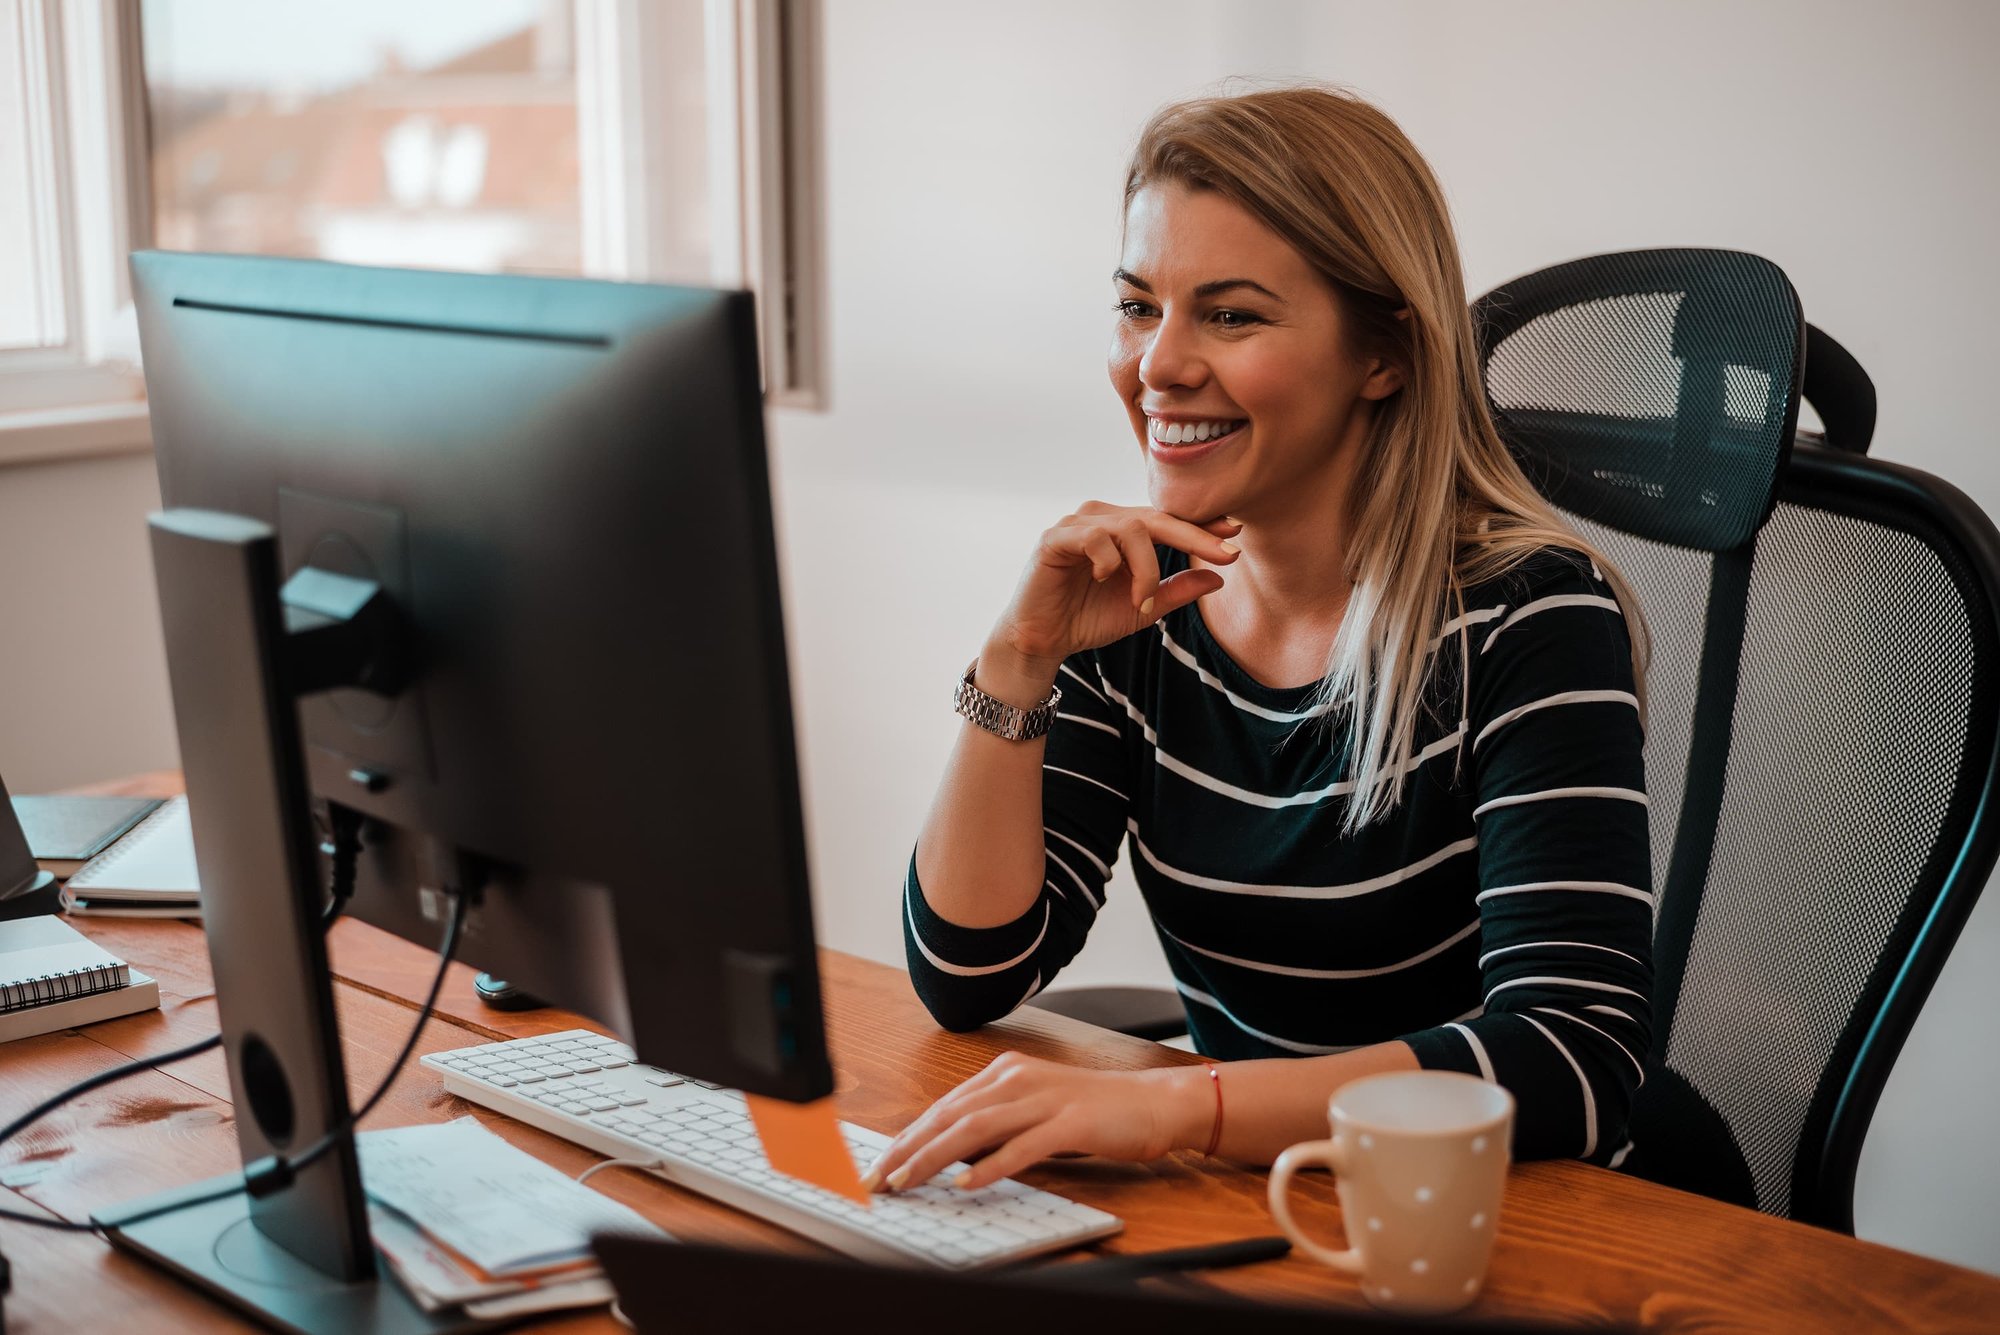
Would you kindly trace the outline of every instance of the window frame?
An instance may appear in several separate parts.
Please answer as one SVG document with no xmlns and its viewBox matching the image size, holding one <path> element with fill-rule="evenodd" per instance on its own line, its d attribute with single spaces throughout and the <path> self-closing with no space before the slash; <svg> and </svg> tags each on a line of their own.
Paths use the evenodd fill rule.
<svg viewBox="0 0 2000 1335">
<path fill-rule="evenodd" d="M 37 143 L 38 235 L 46 238 L 37 261 L 43 290 L 57 293 L 63 337 L 54 346 L 0 351 L 0 464 L 143 449 L 151 445 L 126 255 L 147 236 L 143 84 L 138 48 L 137 0 L 14 0 L 23 21 L 24 62 L 32 61 L 26 98 L 31 143 Z"/>
</svg>

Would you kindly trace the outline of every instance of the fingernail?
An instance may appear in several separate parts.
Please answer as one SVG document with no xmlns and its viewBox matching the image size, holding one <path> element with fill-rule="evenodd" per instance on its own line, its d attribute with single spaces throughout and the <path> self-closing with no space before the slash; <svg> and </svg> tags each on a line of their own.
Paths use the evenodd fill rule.
<svg viewBox="0 0 2000 1335">
<path fill-rule="evenodd" d="M 910 1175 L 911 1165 L 905 1164 L 887 1176 L 886 1185 L 892 1190 L 901 1190 L 907 1183 Z"/>
<path fill-rule="evenodd" d="M 1142 616 L 1149 617 L 1153 614 L 1155 600 L 1151 596 L 1142 602 L 1138 610 Z"/>
<path fill-rule="evenodd" d="M 971 1178 L 971 1169 L 960 1171 L 953 1179 L 954 1186 L 958 1188 L 963 1189 L 967 1187 Z"/>
<path fill-rule="evenodd" d="M 865 1191 L 872 1192 L 876 1191 L 881 1184 L 881 1180 L 878 1166 L 872 1166 L 860 1177 L 860 1185 Z"/>
<path fill-rule="evenodd" d="M 1239 528 L 1245 527 L 1242 521 L 1232 516 L 1225 516 L 1225 521 Z"/>
<path fill-rule="evenodd" d="M 1236 544 L 1225 540 L 1220 543 L 1221 549 L 1232 555 L 1240 554 L 1241 548 Z"/>
</svg>

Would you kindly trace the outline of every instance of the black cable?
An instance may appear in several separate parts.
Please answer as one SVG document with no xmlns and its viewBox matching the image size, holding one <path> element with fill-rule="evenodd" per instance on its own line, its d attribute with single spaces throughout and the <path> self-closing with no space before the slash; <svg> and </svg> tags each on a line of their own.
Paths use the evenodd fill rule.
<svg viewBox="0 0 2000 1335">
<path fill-rule="evenodd" d="M 320 847 L 331 863 L 329 899 L 322 917 L 322 929 L 329 929 L 342 914 L 353 893 L 358 875 L 358 857 L 362 847 L 360 833 L 365 819 L 361 813 L 336 803 L 329 803 L 330 839 Z"/>
<path fill-rule="evenodd" d="M 142 1072 L 165 1066 L 214 1049 L 222 1044 L 222 1035 L 218 1033 L 162 1055 L 137 1059 L 94 1075 L 49 1097 L 0 1129 L 1 1145 L 34 1122 L 71 1100 L 103 1086 Z M 0 1219 L 64 1231 L 96 1232 L 95 1225 L 0 1210 Z"/>
<path fill-rule="evenodd" d="M 432 1016 L 455 953 L 472 894 L 464 889 L 453 895 L 451 912 L 439 951 L 439 965 L 413 1028 L 385 1075 L 362 1105 L 296 1157 L 274 1155 L 245 1167 L 245 1186 L 253 1196 L 262 1197 L 289 1185 L 299 1170 L 309 1167 L 354 1132 L 360 1122 L 381 1102 L 411 1056 Z"/>
<path fill-rule="evenodd" d="M 291 1185 L 298 1171 L 318 1161 L 355 1130 L 387 1094 L 427 1027 L 455 954 L 472 894 L 468 890 L 452 895 L 452 909 L 440 948 L 438 967 L 412 1030 L 384 1077 L 363 1104 L 295 1158 L 275 1154 L 246 1167 L 242 1179 L 220 1189 L 192 1199 L 168 1203 L 117 1222 L 122 1227 L 223 1198 L 246 1189 L 259 1198 Z M 220 1032 L 163 1056 L 142 1058 L 94 1075 L 48 1098 L 0 1130 L 0 1144 L 65 1102 L 115 1081 L 211 1050 L 224 1041 Z M 359 816 L 344 837 L 336 816 L 335 896 L 322 920 L 322 927 L 330 927 L 346 897 L 340 894 L 342 861 L 347 863 L 345 883 L 350 895 L 355 873 L 352 856 L 359 850 Z M 0 1219 L 61 1231 L 101 1233 L 100 1226 L 0 1210 Z"/>
<path fill-rule="evenodd" d="M 452 896 L 452 908 L 439 954 L 439 965 L 413 1028 L 386 1074 L 362 1105 L 296 1157 L 273 1155 L 246 1167 L 242 1178 L 217 1190 L 192 1199 L 169 1202 L 139 1214 L 120 1217 L 114 1226 L 127 1226 L 248 1190 L 253 1196 L 262 1197 L 290 1185 L 299 1170 L 311 1166 L 354 1132 L 358 1124 L 378 1106 L 404 1067 L 431 1018 L 455 954 L 471 895 L 462 891 Z M 52 1097 L 0 1132 L 0 1142 L 67 1100 L 131 1074 L 208 1050 L 222 1042 L 219 1034 L 160 1058 L 147 1058 L 104 1072 Z M 0 1210 L 0 1219 L 63 1231 L 102 1232 L 96 1223 L 79 1223 Z"/>
</svg>

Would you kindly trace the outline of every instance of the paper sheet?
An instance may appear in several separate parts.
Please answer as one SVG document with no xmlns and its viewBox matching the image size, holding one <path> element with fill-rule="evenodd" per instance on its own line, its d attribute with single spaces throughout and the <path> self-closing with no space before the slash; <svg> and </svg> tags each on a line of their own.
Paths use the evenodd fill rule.
<svg viewBox="0 0 2000 1335">
<path fill-rule="evenodd" d="M 546 1267 L 589 1255 L 589 1238 L 596 1232 L 622 1231 L 664 1238 L 665 1234 L 633 1211 L 507 1143 L 468 1116 L 449 1123 L 364 1132 L 357 1135 L 367 1195 L 399 1213 L 493 1277 Z"/>
<path fill-rule="evenodd" d="M 804 1105 L 746 1093 L 744 1098 L 772 1168 L 865 1205 L 872 1205 L 872 1195 L 864 1188 L 843 1135 L 830 1096 Z"/>
</svg>

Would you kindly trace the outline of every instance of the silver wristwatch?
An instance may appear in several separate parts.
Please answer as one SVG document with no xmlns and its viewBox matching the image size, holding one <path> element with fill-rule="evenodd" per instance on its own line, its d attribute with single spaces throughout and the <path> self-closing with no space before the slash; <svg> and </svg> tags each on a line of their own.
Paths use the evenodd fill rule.
<svg viewBox="0 0 2000 1335">
<path fill-rule="evenodd" d="M 1052 726 L 1062 694 L 1061 689 L 1052 686 L 1050 696 L 1038 706 L 1025 710 L 1007 704 L 979 690 L 974 684 L 977 659 L 967 668 L 955 691 L 954 706 L 957 713 L 978 726 L 1005 739 L 1015 741 L 1031 740 L 1044 736 Z"/>
</svg>

